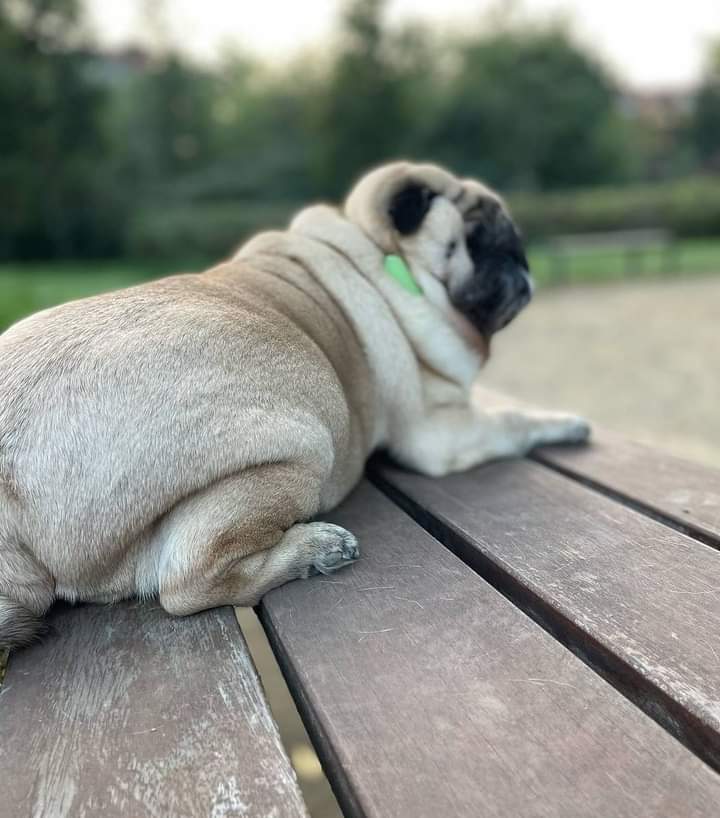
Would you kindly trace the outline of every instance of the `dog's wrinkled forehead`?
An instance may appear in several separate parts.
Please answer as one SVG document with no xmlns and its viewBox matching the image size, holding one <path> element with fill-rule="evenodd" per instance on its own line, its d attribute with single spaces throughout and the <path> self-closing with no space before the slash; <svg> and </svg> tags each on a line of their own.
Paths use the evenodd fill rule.
<svg viewBox="0 0 720 818">
<path fill-rule="evenodd" d="M 457 200 L 457 205 L 463 215 L 464 219 L 469 226 L 474 226 L 480 224 L 484 226 L 489 230 L 500 229 L 511 220 L 507 208 L 499 195 L 489 188 L 474 180 L 463 180 L 461 184 L 462 192 Z"/>
<path fill-rule="evenodd" d="M 463 194 L 458 204 L 464 219 L 468 248 L 475 263 L 483 252 L 494 251 L 504 251 L 520 263 L 527 269 L 527 262 L 519 232 L 502 199 L 493 191 L 475 180 L 462 180 Z"/>
</svg>

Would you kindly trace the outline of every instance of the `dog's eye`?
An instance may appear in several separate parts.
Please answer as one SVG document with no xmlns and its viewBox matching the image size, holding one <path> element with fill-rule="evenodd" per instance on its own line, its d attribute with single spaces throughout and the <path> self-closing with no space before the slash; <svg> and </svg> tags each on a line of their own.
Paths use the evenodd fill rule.
<svg viewBox="0 0 720 818">
<path fill-rule="evenodd" d="M 457 240 L 451 240 L 447 246 L 446 251 L 446 258 L 450 258 L 453 255 L 457 248 Z"/>
</svg>

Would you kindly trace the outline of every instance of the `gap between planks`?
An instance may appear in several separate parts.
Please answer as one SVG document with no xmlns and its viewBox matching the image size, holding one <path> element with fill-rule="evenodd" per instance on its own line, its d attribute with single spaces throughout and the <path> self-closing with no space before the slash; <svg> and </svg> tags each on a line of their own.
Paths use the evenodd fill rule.
<svg viewBox="0 0 720 818">
<path fill-rule="evenodd" d="M 260 603 L 254 610 L 265 632 L 267 638 L 305 728 L 320 762 L 325 776 L 332 790 L 336 800 L 343 814 L 349 816 L 363 816 L 363 812 L 345 772 L 334 753 L 332 744 L 323 726 L 323 720 L 319 717 L 305 692 L 292 659 L 276 631 L 271 618 Z"/>
<path fill-rule="evenodd" d="M 367 477 L 379 490 L 504 597 L 656 723 L 714 771 L 720 774 L 720 736 L 669 695 L 586 632 L 532 590 L 491 559 L 475 549 L 450 521 L 425 509 L 384 477 L 376 466 L 368 468 Z"/>
<path fill-rule="evenodd" d="M 720 541 L 711 534 L 706 533 L 690 522 L 685 523 L 668 513 L 663 512 L 619 490 L 614 489 L 586 475 L 580 474 L 572 469 L 555 462 L 544 456 L 541 451 L 529 453 L 528 458 L 539 465 L 598 493 L 630 509 L 716 550 L 720 550 Z"/>
</svg>

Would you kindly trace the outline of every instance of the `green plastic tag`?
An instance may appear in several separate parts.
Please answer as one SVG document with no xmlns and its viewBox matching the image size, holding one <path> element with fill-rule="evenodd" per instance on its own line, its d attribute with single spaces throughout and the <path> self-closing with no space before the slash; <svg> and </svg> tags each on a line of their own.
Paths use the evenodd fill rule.
<svg viewBox="0 0 720 818">
<path fill-rule="evenodd" d="M 384 266 L 387 273 L 408 292 L 414 295 L 422 295 L 423 291 L 415 280 L 410 270 L 404 260 L 398 255 L 391 254 L 384 257 Z"/>
</svg>

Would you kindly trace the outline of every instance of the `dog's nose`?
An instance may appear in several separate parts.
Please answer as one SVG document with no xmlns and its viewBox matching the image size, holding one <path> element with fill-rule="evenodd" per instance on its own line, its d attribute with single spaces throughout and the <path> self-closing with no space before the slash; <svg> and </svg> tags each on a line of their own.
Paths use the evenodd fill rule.
<svg viewBox="0 0 720 818">
<path fill-rule="evenodd" d="M 527 275 L 523 275 L 518 289 L 518 297 L 527 298 L 531 297 L 532 291 L 532 287 L 529 279 Z"/>
</svg>

